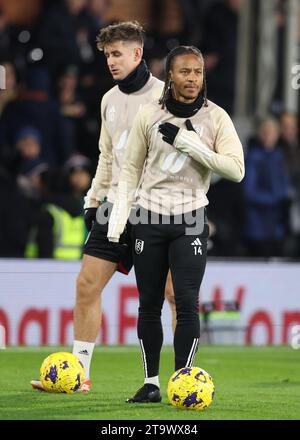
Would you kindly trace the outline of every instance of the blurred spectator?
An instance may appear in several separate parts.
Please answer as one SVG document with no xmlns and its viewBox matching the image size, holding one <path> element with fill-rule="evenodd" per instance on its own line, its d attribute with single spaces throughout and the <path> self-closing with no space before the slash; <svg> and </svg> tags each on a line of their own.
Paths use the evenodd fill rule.
<svg viewBox="0 0 300 440">
<path fill-rule="evenodd" d="M 23 128 L 17 133 L 16 138 L 16 148 L 20 153 L 22 157 L 26 160 L 36 159 L 40 155 L 40 151 L 41 137 L 39 131 L 34 128 L 29 126 Z"/>
<path fill-rule="evenodd" d="M 91 159 L 93 163 L 97 164 L 99 153 L 98 145 L 99 135 L 99 111 L 101 102 L 101 98 L 108 90 L 114 86 L 113 80 L 107 67 L 106 59 L 98 49 L 95 43 L 100 28 L 108 24 L 106 21 L 106 14 L 110 4 L 110 0 L 88 0 L 85 19 L 81 24 L 79 41 L 81 56 L 81 61 L 79 71 L 79 83 L 80 99 L 84 103 L 86 110 L 84 117 L 77 121 L 77 150 Z"/>
<path fill-rule="evenodd" d="M 91 84 L 89 85 L 85 84 L 85 87 L 80 89 L 81 90 L 80 97 L 85 106 L 86 110 L 87 110 L 84 116 L 76 120 L 76 129 L 77 137 L 75 146 L 77 151 L 88 157 L 93 162 L 95 169 L 98 162 L 99 152 L 98 142 L 99 140 L 99 130 L 101 119 L 99 121 L 99 112 L 102 94 L 96 84 Z"/>
<path fill-rule="evenodd" d="M 88 0 L 64 0 L 58 4 L 52 4 L 44 10 L 39 23 L 38 37 L 41 47 L 44 52 L 44 59 L 52 75 L 56 78 L 63 68 L 71 64 L 76 65 L 80 64 L 81 57 L 79 45 L 79 41 L 81 37 L 80 32 L 81 25 L 86 15 L 85 8 Z"/>
<path fill-rule="evenodd" d="M 99 32 L 101 28 L 108 24 L 106 20 L 106 15 L 110 4 L 110 0 L 88 0 L 86 8 L 87 15 L 87 19 L 86 21 L 88 38 L 91 49 L 96 57 L 99 53 L 96 47 L 95 42 L 96 37 Z"/>
<path fill-rule="evenodd" d="M 96 86 L 92 96 L 95 102 L 95 90 L 102 95 L 112 87 L 112 80 L 107 68 L 106 60 L 97 48 L 95 41 L 100 29 L 108 24 L 105 17 L 109 6 L 110 0 L 88 0 L 86 10 L 86 15 L 84 20 L 82 20 L 79 33 L 79 43 L 81 55 L 80 76 L 81 76 L 80 83 L 81 87 L 91 90 L 92 86 Z M 90 104 L 95 105 L 91 99 Z M 97 106 L 97 114 L 99 109 Z"/>
<path fill-rule="evenodd" d="M 25 241 L 23 252 L 23 258 L 28 253 L 28 241 L 30 241 L 34 230 L 39 221 L 41 207 L 44 200 L 48 198 L 48 191 L 47 187 L 44 183 L 46 177 L 49 173 L 48 165 L 40 159 L 35 159 L 29 160 L 25 163 L 24 163 L 17 176 L 17 183 L 19 190 L 26 201 L 27 212 L 26 213 L 27 225 Z"/>
<path fill-rule="evenodd" d="M 107 24 L 105 18 L 109 7 L 110 1 L 111 0 L 88 0 L 87 7 L 87 11 L 89 15 L 93 18 L 94 23 L 93 30 L 97 32 L 99 32 L 100 28 Z"/>
<path fill-rule="evenodd" d="M 291 176 L 296 185 L 300 185 L 300 148 L 298 136 L 298 128 L 297 117 L 294 113 L 283 112 L 280 117 L 280 145 L 283 151 L 284 156 Z"/>
<path fill-rule="evenodd" d="M 215 3 L 208 11 L 203 23 L 204 27 L 203 35 L 202 50 L 204 55 L 207 78 L 208 91 L 210 99 L 222 107 L 231 114 L 233 113 L 236 72 L 237 46 L 238 26 L 239 14 L 244 0 L 223 0 L 225 1 Z"/>
<path fill-rule="evenodd" d="M 84 105 L 79 99 L 77 92 L 78 81 L 78 77 L 77 68 L 70 66 L 66 71 L 60 78 L 58 84 L 59 91 L 58 94 L 58 99 L 60 104 L 61 112 L 65 117 L 76 118 L 80 118 L 85 114 L 86 110 Z"/>
<path fill-rule="evenodd" d="M 66 135 L 72 145 L 74 151 L 78 151 L 87 156 L 92 160 L 97 159 L 99 152 L 98 148 L 99 126 L 99 110 L 101 98 L 97 82 L 94 76 L 86 74 L 81 80 L 79 85 L 79 74 L 76 66 L 68 66 L 58 80 L 58 99 L 60 106 L 60 111 L 64 121 L 64 127 Z"/>
<path fill-rule="evenodd" d="M 31 162 L 36 160 L 40 158 L 41 154 L 41 136 L 38 130 L 31 126 L 27 126 L 22 128 L 17 132 L 16 137 L 15 145 L 16 149 L 16 166 L 15 173 L 22 173 L 24 169 L 26 169 Z"/>
<path fill-rule="evenodd" d="M 280 129 L 281 133 L 280 138 L 280 146 L 282 150 L 291 180 L 292 192 L 291 196 L 290 219 L 291 236 L 286 251 L 287 255 L 300 258 L 300 148 L 298 134 L 298 126 L 297 115 L 292 113 L 285 112 L 280 115 Z"/>
<path fill-rule="evenodd" d="M 182 9 L 179 0 L 151 0 L 147 2 L 148 18 L 147 22 L 148 26 L 145 44 L 144 56 L 147 61 L 152 58 L 162 58 L 166 56 L 171 49 L 180 44 L 187 44 L 187 42 L 184 38 L 185 34 L 185 20 L 182 13 Z"/>
<path fill-rule="evenodd" d="M 78 139 L 77 126 L 78 126 L 77 121 L 81 119 L 86 113 L 86 108 L 84 104 L 80 99 L 78 93 L 78 69 L 74 66 L 69 66 L 59 79 L 58 84 L 58 99 L 60 106 L 60 111 L 64 119 L 65 124 L 65 129 L 68 133 L 68 137 L 71 141 L 74 150 L 77 150 L 77 137 Z"/>
<path fill-rule="evenodd" d="M 0 196 L 1 200 L 0 209 L 0 258 L 24 257 L 24 252 L 28 236 L 28 232 L 30 227 L 30 210 L 26 198 L 24 197 L 17 184 L 15 178 L 10 175 L 0 166 Z"/>
<path fill-rule="evenodd" d="M 242 227 L 244 219 L 241 185 L 218 177 L 219 176 L 213 175 L 212 183 L 209 190 L 208 197 L 210 202 L 207 208 L 209 220 L 213 223 L 214 228 L 212 229 L 214 233 L 210 234 L 210 244 L 211 248 L 209 254 L 215 256 L 239 256 L 243 255 L 242 238 Z"/>
<path fill-rule="evenodd" d="M 87 192 L 90 187 L 91 182 L 92 178 L 91 169 L 91 161 L 86 157 L 78 154 L 73 156 L 65 163 L 64 167 L 64 171 L 67 177 L 67 185 L 70 191 L 73 196 L 81 201 L 82 205 L 82 214 L 84 201 L 83 199 Z"/>
<path fill-rule="evenodd" d="M 25 126 L 17 130 L 15 134 L 13 145 L 6 149 L 4 147 L 1 152 L 1 157 L 2 161 L 6 168 L 11 174 L 15 176 L 22 172 L 22 169 L 27 167 L 30 162 L 41 158 L 41 135 L 39 131 L 35 127 L 31 126 Z"/>
<path fill-rule="evenodd" d="M 201 42 L 203 37 L 203 30 L 205 19 L 207 12 L 212 6 L 212 4 L 220 0 L 179 0 L 179 2 L 184 19 L 185 25 L 185 29 L 183 39 L 183 41 L 187 41 L 191 44 L 197 46 L 201 46 Z"/>
<path fill-rule="evenodd" d="M 81 198 L 67 187 L 61 185 L 61 181 L 55 173 L 48 172 L 40 174 L 38 185 L 40 193 L 40 206 L 36 221 L 31 230 L 25 253 L 26 257 L 37 258 L 53 258 L 71 260 L 75 260 L 80 258 L 82 253 L 82 248 L 86 235 L 86 231 L 83 218 L 83 203 Z"/>
<path fill-rule="evenodd" d="M 68 158 L 73 148 L 71 143 L 71 139 L 67 137 L 62 117 L 59 111 L 58 103 L 50 97 L 49 93 L 50 83 L 50 79 L 47 70 L 41 67 L 33 67 L 28 73 L 27 89 L 23 90 L 18 96 L 16 100 L 10 102 L 5 108 L 2 114 L 0 129 L 0 155 L 9 161 L 11 154 L 16 132 L 25 126 L 33 126 L 40 131 L 41 139 L 41 156 L 50 166 L 54 167 L 58 166 Z"/>
<path fill-rule="evenodd" d="M 34 211 L 39 205 L 45 196 L 43 189 L 42 177 L 44 173 L 48 172 L 48 165 L 39 158 L 35 158 L 27 161 L 23 163 L 18 173 L 17 178 L 17 184 L 23 195 L 27 200 L 31 207 L 31 210 Z"/>
<path fill-rule="evenodd" d="M 257 138 L 252 141 L 247 153 L 246 160 L 246 171 L 243 186 L 244 192 L 245 214 L 245 220 L 244 235 L 248 249 L 248 255 L 258 257 L 263 257 L 282 256 L 284 248 L 285 240 L 287 238 L 289 213 L 288 210 L 288 204 L 290 192 L 290 181 L 288 172 L 282 151 L 278 144 L 279 138 L 279 126 L 277 122 L 271 118 L 267 118 L 260 123 L 258 130 Z"/>
</svg>

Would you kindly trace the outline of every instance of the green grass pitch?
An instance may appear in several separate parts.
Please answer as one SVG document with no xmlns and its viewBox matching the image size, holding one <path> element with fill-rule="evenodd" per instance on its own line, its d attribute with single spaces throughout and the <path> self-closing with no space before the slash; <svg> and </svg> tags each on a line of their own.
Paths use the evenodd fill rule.
<svg viewBox="0 0 300 440">
<path fill-rule="evenodd" d="M 267 347 L 215 346 L 200 346 L 195 363 L 209 372 L 214 379 L 216 390 L 214 402 L 209 408 L 202 412 L 179 410 L 168 404 L 166 393 L 167 382 L 172 372 L 173 364 L 173 348 L 164 346 L 161 357 L 160 380 L 163 397 L 162 404 L 126 404 L 125 399 L 133 394 L 143 384 L 143 376 L 141 359 L 139 348 L 134 346 L 110 347 L 96 347 L 94 354 L 91 371 L 92 389 L 91 393 L 59 394 L 40 393 L 30 388 L 29 380 L 38 378 L 39 367 L 46 356 L 54 351 L 70 351 L 71 347 L 32 347 L 8 348 L 0 351 L 0 420 L 14 419 L 45 420 L 86 420 L 90 419 L 103 420 L 149 420 L 153 421 L 166 420 L 235 420 L 252 419 L 277 420 L 300 419 L 300 351 L 294 350 L 290 346 Z"/>
</svg>

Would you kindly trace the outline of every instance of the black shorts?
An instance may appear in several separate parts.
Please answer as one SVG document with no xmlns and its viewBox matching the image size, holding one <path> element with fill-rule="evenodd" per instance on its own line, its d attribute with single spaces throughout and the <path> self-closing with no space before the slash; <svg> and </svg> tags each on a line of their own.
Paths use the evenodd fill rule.
<svg viewBox="0 0 300 440">
<path fill-rule="evenodd" d="M 118 264 L 117 270 L 127 275 L 130 271 L 133 265 L 131 234 L 131 226 L 129 222 L 126 228 L 125 232 L 121 235 L 119 243 L 113 243 L 109 241 L 107 237 L 108 227 L 108 222 L 102 224 L 95 222 L 90 233 L 89 234 L 83 248 L 83 254 L 89 255 L 101 259 L 110 261 Z"/>
</svg>

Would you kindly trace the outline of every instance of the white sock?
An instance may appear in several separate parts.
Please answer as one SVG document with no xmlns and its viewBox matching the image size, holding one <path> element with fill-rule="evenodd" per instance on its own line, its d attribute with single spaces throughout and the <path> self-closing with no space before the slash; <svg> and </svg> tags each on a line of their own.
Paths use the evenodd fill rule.
<svg viewBox="0 0 300 440">
<path fill-rule="evenodd" d="M 90 375 L 90 365 L 94 348 L 95 343 L 90 342 L 80 341 L 74 340 L 73 349 L 73 354 L 77 356 L 82 363 L 84 368 L 85 378 L 86 379 L 88 379 Z"/>
<path fill-rule="evenodd" d="M 159 376 L 153 376 L 155 377 L 151 377 L 145 378 L 144 384 L 151 384 L 155 385 L 159 388 L 160 388 L 159 381 Z"/>
</svg>

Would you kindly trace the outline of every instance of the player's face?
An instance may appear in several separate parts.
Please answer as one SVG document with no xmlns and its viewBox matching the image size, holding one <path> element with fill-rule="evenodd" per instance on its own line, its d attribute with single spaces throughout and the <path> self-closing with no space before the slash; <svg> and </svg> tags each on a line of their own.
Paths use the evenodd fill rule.
<svg viewBox="0 0 300 440">
<path fill-rule="evenodd" d="M 170 72 L 170 78 L 172 82 L 172 90 L 174 98 L 185 103 L 189 103 L 194 102 L 203 87 L 203 63 L 200 57 L 193 54 L 186 54 L 182 55 L 178 55 L 173 59 L 173 63 Z"/>
<path fill-rule="evenodd" d="M 139 64 L 141 60 L 142 54 L 142 48 L 138 46 L 136 42 L 130 42 L 118 41 L 111 44 L 105 46 L 104 51 L 107 60 L 107 64 L 111 74 L 115 80 L 122 80 L 126 78 Z"/>
</svg>

